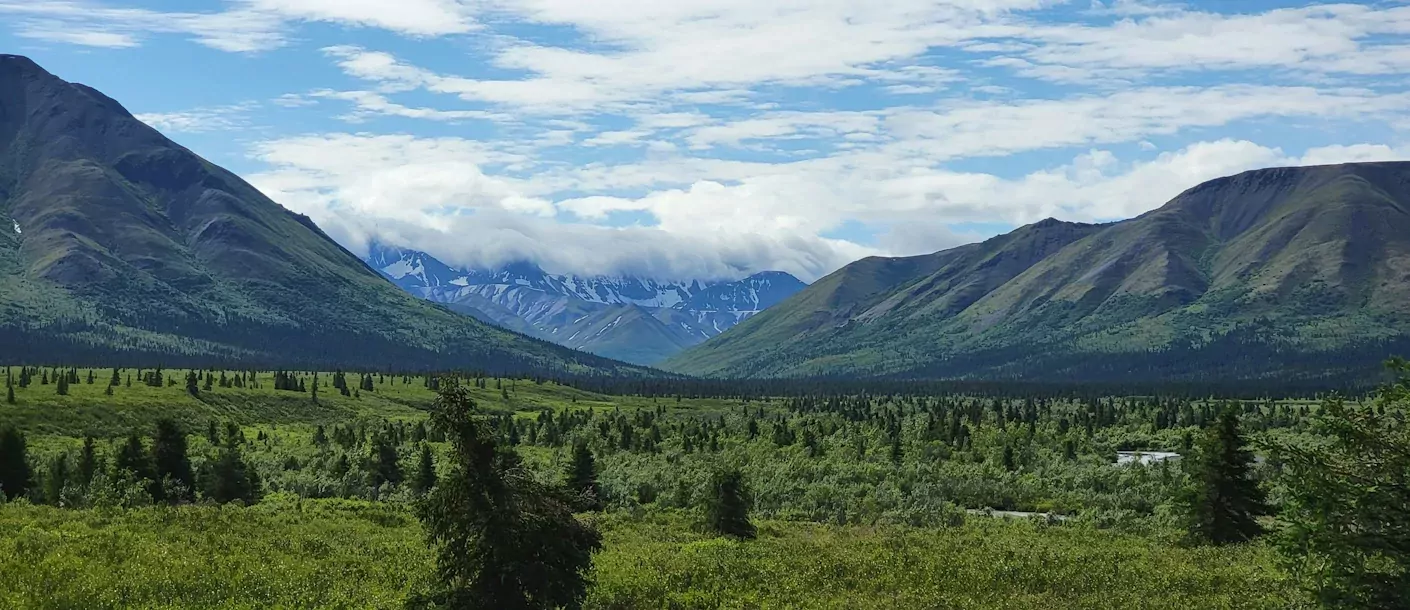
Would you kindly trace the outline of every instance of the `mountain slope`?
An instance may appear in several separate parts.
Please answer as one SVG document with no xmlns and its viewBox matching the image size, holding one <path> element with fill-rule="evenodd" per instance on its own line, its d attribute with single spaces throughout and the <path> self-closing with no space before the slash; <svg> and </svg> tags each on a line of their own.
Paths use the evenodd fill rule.
<svg viewBox="0 0 1410 610">
<path fill-rule="evenodd" d="M 115 101 L 90 88 L 62 81 L 22 56 L 0 55 L 0 356 L 11 361 L 175 363 L 237 362 L 275 366 L 375 366 L 402 368 L 470 367 L 500 370 L 616 371 L 622 365 L 503 331 L 405 295 L 324 234 L 312 222 L 277 205 L 242 180 L 172 142 L 139 121 Z"/>
<path fill-rule="evenodd" d="M 803 289 L 804 284 L 787 273 L 762 272 L 734 282 L 666 282 L 630 277 L 552 275 L 529 263 L 517 263 L 493 270 L 456 269 L 420 251 L 373 244 L 365 261 L 408 292 L 502 326 L 566 346 L 629 362 L 653 364 L 714 336 Z"/>
<path fill-rule="evenodd" d="M 1139 379 L 1213 379 L 1319 375 L 1370 368 L 1392 352 L 1410 347 L 1410 163 L 1369 163 L 1254 171 L 1205 183 L 1185 192 L 1161 208 L 1131 220 L 1103 225 L 1081 225 L 1048 220 L 984 242 L 921 257 L 864 260 L 845 267 L 776 307 L 664 363 L 671 370 L 707 375 L 862 375 L 1116 380 Z"/>
</svg>

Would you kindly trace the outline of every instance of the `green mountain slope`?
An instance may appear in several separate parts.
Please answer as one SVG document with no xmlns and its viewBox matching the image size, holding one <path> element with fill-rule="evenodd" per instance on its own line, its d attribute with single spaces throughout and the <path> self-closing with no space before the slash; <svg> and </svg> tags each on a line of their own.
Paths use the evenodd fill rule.
<svg viewBox="0 0 1410 610">
<path fill-rule="evenodd" d="M 671 321 L 672 316 L 685 316 L 686 314 L 667 308 L 645 308 L 634 305 L 621 305 L 593 312 L 572 327 L 573 332 L 570 337 L 561 339 L 559 343 L 578 349 L 629 362 L 657 363 L 699 341 Z"/>
<path fill-rule="evenodd" d="M 841 269 L 792 298 L 729 331 L 666 362 L 666 368 L 689 373 L 729 376 L 849 375 L 1073 380 L 1202 379 L 1334 375 L 1368 366 L 1394 352 L 1410 349 L 1410 163 L 1370 163 L 1254 171 L 1197 185 L 1159 209 L 1134 219 L 1105 225 L 1083 225 L 1047 220 L 986 241 L 922 257 L 863 260 Z"/>
<path fill-rule="evenodd" d="M 405 294 L 325 235 L 308 218 L 287 211 L 232 174 L 203 160 L 140 122 L 115 101 L 85 86 L 64 82 L 22 56 L 0 55 L 0 358 L 10 361 L 176 363 L 233 362 L 287 366 L 374 366 L 398 368 L 476 368 L 488 370 L 553 370 L 584 373 L 626 370 L 623 365 L 503 331 Z"/>
</svg>

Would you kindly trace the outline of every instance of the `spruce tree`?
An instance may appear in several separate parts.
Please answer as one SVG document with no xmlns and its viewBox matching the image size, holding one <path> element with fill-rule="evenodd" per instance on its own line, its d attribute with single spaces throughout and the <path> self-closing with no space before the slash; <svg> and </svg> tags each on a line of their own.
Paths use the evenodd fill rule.
<svg viewBox="0 0 1410 610">
<path fill-rule="evenodd" d="M 416 506 L 435 553 L 439 584 L 433 592 L 410 601 L 414 605 L 460 608 L 503 608 L 507 609 L 578 608 L 586 594 L 593 552 L 601 547 L 601 536 L 591 527 L 577 520 L 558 492 L 539 483 L 513 451 L 499 448 L 496 435 L 477 412 L 466 388 L 452 378 L 436 382 L 439 394 L 433 415 L 437 429 L 447 432 L 451 446 L 448 470 L 428 496 Z"/>
<path fill-rule="evenodd" d="M 56 391 L 58 395 L 64 396 L 68 395 L 69 389 L 69 380 L 67 374 L 56 375 Z"/>
<path fill-rule="evenodd" d="M 195 487 L 194 477 L 188 453 L 187 440 L 184 432 L 174 420 L 164 418 L 156 422 L 156 430 L 152 445 L 152 460 L 154 467 L 155 494 L 154 499 L 159 502 L 177 503 L 192 500 Z M 179 486 L 174 489 L 166 489 L 168 483 Z"/>
<path fill-rule="evenodd" d="M 751 508 L 752 501 L 741 471 L 734 469 L 729 469 L 716 472 L 711 478 L 706 515 L 706 523 L 710 530 L 722 535 L 743 539 L 753 539 L 756 535 L 755 527 L 749 520 L 748 514 Z"/>
<path fill-rule="evenodd" d="M 398 455 L 395 447 L 385 433 L 374 436 L 371 456 L 372 468 L 369 474 L 370 484 L 378 487 L 384 483 L 400 484 L 404 478 L 398 459 Z"/>
<path fill-rule="evenodd" d="M 567 474 L 567 484 L 568 490 L 573 496 L 579 510 L 596 511 L 602 509 L 594 456 L 585 442 L 580 441 L 574 444 L 573 456 Z"/>
<path fill-rule="evenodd" d="M 1188 534 L 1196 541 L 1217 544 L 1225 544 L 1250 540 L 1263 532 L 1255 517 L 1267 513 L 1264 496 L 1252 474 L 1253 456 L 1246 448 L 1236 411 L 1230 405 L 1220 412 L 1213 426 L 1207 429 L 1197 448 L 1197 454 L 1189 461 L 1190 485 L 1180 496 L 1179 505 L 1185 518 Z"/>
<path fill-rule="evenodd" d="M 78 483 L 82 486 L 87 487 L 91 482 L 98 469 L 95 447 L 95 439 L 91 436 L 85 437 L 83 447 L 79 454 L 78 469 Z"/>
<path fill-rule="evenodd" d="M 134 480 L 151 482 L 153 478 L 150 456 L 144 448 L 141 439 L 137 434 L 133 432 L 126 440 L 116 453 L 113 465 L 119 478 L 130 475 Z"/>
<path fill-rule="evenodd" d="M 17 403 L 15 395 L 13 386 L 7 383 L 7 390 L 6 403 L 13 405 Z"/>
<path fill-rule="evenodd" d="M 437 477 L 433 455 L 429 444 L 422 442 L 420 447 L 417 472 L 413 480 L 413 489 L 419 494 L 425 494 L 435 486 Z"/>
<path fill-rule="evenodd" d="M 237 501 L 248 503 L 255 503 L 261 494 L 261 482 L 255 469 L 243 459 L 241 448 L 244 442 L 243 434 L 238 427 L 232 422 L 226 424 L 225 436 L 222 442 L 217 459 L 207 466 L 208 471 L 203 478 L 206 498 L 222 504 Z"/>
<path fill-rule="evenodd" d="M 29 492 L 33 483 L 33 474 L 29 465 L 25 436 L 13 427 L 0 428 L 0 493 L 11 500 L 23 497 Z"/>
<path fill-rule="evenodd" d="M 1403 414 L 1410 410 L 1410 363 L 1397 358 L 1387 364 L 1399 379 L 1382 387 L 1373 405 L 1349 404 L 1338 398 L 1327 399 L 1312 419 L 1310 432 L 1323 441 L 1311 444 L 1287 437 L 1274 440 L 1272 458 L 1281 463 L 1285 497 L 1280 521 L 1287 525 L 1277 535 L 1277 546 L 1286 556 L 1287 565 L 1298 567 L 1302 583 L 1325 609 L 1405 608 L 1410 585 L 1410 430 Z"/>
<path fill-rule="evenodd" d="M 58 454 L 51 460 L 44 484 L 44 499 L 47 504 L 58 506 L 62 504 L 63 489 L 69 485 L 68 455 L 64 454 Z"/>
<path fill-rule="evenodd" d="M 198 374 L 193 370 L 189 370 L 186 379 L 186 390 L 192 397 L 200 397 L 200 390 L 198 386 L 200 380 Z"/>
</svg>

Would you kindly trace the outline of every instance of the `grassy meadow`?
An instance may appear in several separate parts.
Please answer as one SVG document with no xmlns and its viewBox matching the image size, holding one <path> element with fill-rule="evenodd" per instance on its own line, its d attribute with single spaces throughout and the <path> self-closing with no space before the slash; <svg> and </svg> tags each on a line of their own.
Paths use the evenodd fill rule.
<svg viewBox="0 0 1410 610">
<path fill-rule="evenodd" d="M 1294 608 L 1306 603 L 1263 541 L 1215 548 L 1182 544 L 1168 506 L 1185 478 L 1178 465 L 1113 466 L 1117 449 L 1182 450 L 1214 405 L 1189 400 L 880 396 L 746 400 L 601 395 L 553 383 L 490 378 L 470 384 L 480 409 L 543 481 L 560 482 L 574 442 L 587 443 L 595 455 L 606 510 L 582 516 L 603 532 L 585 608 Z M 420 445 L 443 458 L 447 445 L 426 424 L 435 394 L 426 378 L 373 374 L 366 392 L 360 375 L 348 374 L 346 395 L 332 386 L 332 373 L 318 373 L 319 392 L 275 390 L 271 372 L 234 388 L 235 371 L 201 371 L 197 393 L 188 392 L 185 370 L 165 373 L 161 385 L 146 385 L 137 370 L 121 370 L 109 394 L 113 369 L 80 370 L 64 396 L 37 377 L 15 392 L 15 404 L 0 404 L 0 425 L 25 433 L 36 482 L 28 496 L 0 506 L 0 608 L 398 608 L 433 576 L 433 556 L 412 507 L 417 499 L 408 482 Z M 193 503 L 169 507 L 131 493 L 98 493 L 72 477 L 85 437 L 92 437 L 100 473 L 109 470 L 125 436 L 148 435 L 161 418 L 175 419 L 188 436 L 191 462 L 199 473 L 219 458 L 214 429 L 234 423 L 242 454 L 262 481 L 257 503 L 216 504 L 198 490 Z M 700 525 L 701 481 L 720 464 L 741 468 L 750 484 L 759 538 L 744 542 L 711 536 Z M 1308 403 L 1263 401 L 1244 404 L 1246 423 L 1261 434 L 1300 435 Z M 378 438 L 393 446 L 405 478 L 374 478 Z M 1013 520 L 984 516 L 984 509 L 1039 511 L 1055 516 Z M 68 465 L 65 485 L 46 485 L 59 460 Z M 298 375 L 311 388 L 313 374 Z"/>
</svg>

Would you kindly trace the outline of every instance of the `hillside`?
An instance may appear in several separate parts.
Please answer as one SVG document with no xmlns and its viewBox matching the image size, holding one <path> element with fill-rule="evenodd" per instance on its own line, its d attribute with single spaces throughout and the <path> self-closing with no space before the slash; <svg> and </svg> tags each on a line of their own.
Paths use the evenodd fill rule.
<svg viewBox="0 0 1410 610">
<path fill-rule="evenodd" d="M 618 371 L 623 365 L 494 328 L 402 292 L 324 234 L 308 218 L 288 212 L 233 174 L 209 163 L 136 119 L 119 103 L 90 88 L 65 82 L 24 57 L 0 54 L 0 358 L 13 361 L 194 364 L 225 362 L 279 366 L 381 367 L 395 369 L 468 367 L 492 370 Z"/>
<path fill-rule="evenodd" d="M 372 244 L 365 261 L 408 292 L 500 326 L 572 348 L 623 361 L 652 365 L 716 335 L 805 288 L 803 283 L 785 272 L 761 272 L 736 281 L 663 281 L 634 277 L 552 275 L 532 263 L 520 262 L 493 269 L 457 269 L 422 251 Z"/>
<path fill-rule="evenodd" d="M 833 273 L 783 303 L 666 362 L 664 367 L 681 372 L 721 376 L 796 376 L 829 375 L 1090 380 L 1271 378 L 1338 375 L 1373 368 L 1377 360 L 1410 350 L 1410 163 L 1370 163 L 1252 171 L 1195 186 L 1157 210 L 1129 220 L 1099 226 L 1047 220 L 983 242 L 920 257 L 862 260 Z"/>
</svg>

